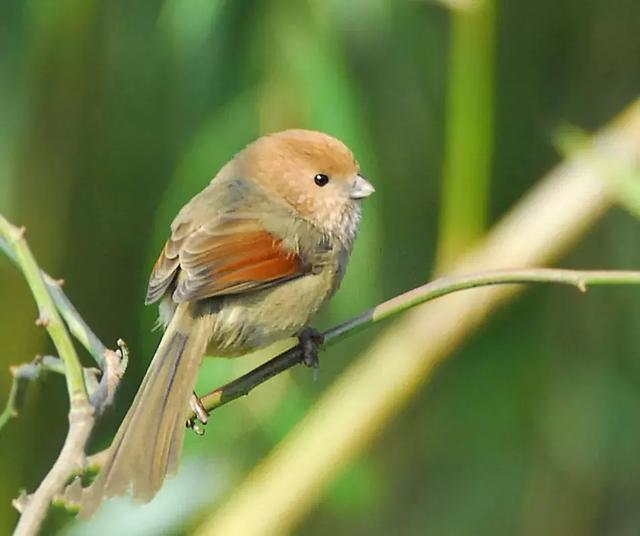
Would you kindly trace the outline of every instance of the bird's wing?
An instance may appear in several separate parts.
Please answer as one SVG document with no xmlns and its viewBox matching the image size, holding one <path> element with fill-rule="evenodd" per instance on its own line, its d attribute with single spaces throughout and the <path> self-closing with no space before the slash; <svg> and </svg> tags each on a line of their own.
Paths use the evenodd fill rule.
<svg viewBox="0 0 640 536">
<path fill-rule="evenodd" d="M 146 303 L 155 303 L 172 287 L 173 300 L 178 303 L 225 295 L 242 293 L 259 290 L 280 282 L 302 276 L 312 270 L 298 254 L 284 246 L 281 239 L 265 229 L 262 223 L 264 213 L 244 210 L 222 214 L 208 222 L 200 223 L 184 219 L 173 226 L 172 234 L 154 266 L 149 282 Z"/>
</svg>

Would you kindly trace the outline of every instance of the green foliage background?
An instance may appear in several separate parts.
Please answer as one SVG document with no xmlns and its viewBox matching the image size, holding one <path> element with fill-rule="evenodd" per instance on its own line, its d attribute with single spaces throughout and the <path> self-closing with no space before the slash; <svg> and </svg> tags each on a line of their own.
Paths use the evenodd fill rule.
<svg viewBox="0 0 640 536">
<path fill-rule="evenodd" d="M 67 281 L 66 292 L 104 341 L 126 338 L 134 354 L 115 409 L 102 421 L 93 441 L 96 449 L 105 446 L 143 374 L 159 335 L 150 332 L 156 312 L 142 307 L 147 274 L 175 211 L 204 185 L 233 153 L 262 132 L 294 126 L 326 130 L 352 146 L 377 193 L 367 204 L 363 231 L 343 287 L 317 325 L 327 326 L 429 278 L 437 257 L 444 263 L 495 221 L 560 158 L 552 143 L 556 128 L 567 123 L 594 130 L 638 95 L 640 84 L 640 3 L 636 0 L 491 0 L 477 17 L 451 13 L 444 4 L 423 0 L 272 0 L 171 0 L 142 2 L 81 0 L 0 2 L 0 211 L 28 229 L 28 239 L 43 268 Z M 498 315 L 435 374 L 434 380 L 337 482 L 300 529 L 300 534 L 595 534 L 628 535 L 640 533 L 640 426 L 639 292 L 631 289 L 595 289 L 584 297 L 564 288 L 537 288 Z M 110 518 L 98 516 L 91 533 L 153 534 L 186 532 L 287 433 L 354 355 L 376 336 L 375 328 L 325 353 L 317 382 L 302 368 L 215 414 L 204 438 L 188 437 L 186 471 L 158 501 L 164 510 L 145 509 L 146 516 L 125 506 Z M 7 534 L 17 518 L 9 503 L 22 486 L 32 491 L 54 460 L 66 431 L 66 394 L 60 377 L 48 377 L 32 389 L 24 413 L 0 434 L 0 533 Z M 0 401 L 9 390 L 8 366 L 54 350 L 35 324 L 35 309 L 21 275 L 0 259 Z M 616 209 L 562 264 L 578 268 L 639 268 L 638 221 Z M 258 362 L 252 358 L 231 362 L 208 361 L 200 385 L 214 387 Z M 70 519 L 60 511 L 48 522 L 46 533 L 56 533 Z"/>
</svg>

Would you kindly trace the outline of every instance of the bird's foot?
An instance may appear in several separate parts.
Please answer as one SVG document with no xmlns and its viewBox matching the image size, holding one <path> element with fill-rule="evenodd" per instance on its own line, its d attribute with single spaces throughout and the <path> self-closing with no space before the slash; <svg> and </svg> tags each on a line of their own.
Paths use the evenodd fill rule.
<svg viewBox="0 0 640 536">
<path fill-rule="evenodd" d="M 306 327 L 298 333 L 298 337 L 303 354 L 302 362 L 308 367 L 316 369 L 319 367 L 319 352 L 324 342 L 324 335 L 316 329 L 311 327 Z"/>
<path fill-rule="evenodd" d="M 199 424 L 206 425 L 208 421 L 209 413 L 206 409 L 202 401 L 195 392 L 193 392 L 190 401 L 190 406 L 196 417 L 187 422 L 187 427 L 191 428 L 199 435 L 204 435 L 204 429 L 199 426 Z"/>
</svg>

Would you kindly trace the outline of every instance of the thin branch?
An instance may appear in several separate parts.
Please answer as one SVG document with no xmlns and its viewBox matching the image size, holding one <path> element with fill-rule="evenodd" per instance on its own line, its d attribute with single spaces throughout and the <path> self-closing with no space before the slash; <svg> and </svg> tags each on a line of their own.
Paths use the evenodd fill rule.
<svg viewBox="0 0 640 536">
<path fill-rule="evenodd" d="M 121 339 L 116 342 L 120 350 L 116 351 L 108 349 L 104 351 L 104 366 L 101 376 L 100 381 L 94 390 L 90 391 L 90 401 L 97 415 L 101 415 L 106 408 L 112 405 L 119 384 L 126 370 L 129 359 L 129 349 L 125 342 Z"/>
<path fill-rule="evenodd" d="M 40 378 L 43 371 L 48 371 L 64 376 L 65 372 L 64 362 L 59 358 L 47 355 L 45 356 L 38 356 L 30 363 L 10 367 L 10 372 L 13 378 L 8 399 L 5 408 L 0 416 L 0 432 L 11 418 L 18 416 L 23 406 L 28 384 Z M 97 406 L 93 401 L 94 397 L 101 398 L 107 398 L 101 392 L 107 389 L 102 386 L 105 377 L 99 369 L 93 368 L 83 368 L 85 384 L 92 401 L 92 405 Z M 103 380 L 97 380 L 101 375 Z M 103 408 L 98 406 L 99 410 Z"/>
<path fill-rule="evenodd" d="M 91 408 L 84 382 L 84 378 L 81 364 L 70 337 L 34 258 L 24 238 L 25 229 L 12 226 L 4 217 L 0 216 L 0 235 L 13 249 L 17 262 L 25 276 L 38 306 L 39 312 L 39 323 L 46 328 L 65 366 L 67 383 L 72 411 L 89 411 Z"/>
<path fill-rule="evenodd" d="M 104 371 L 94 367 L 83 367 L 84 379 L 90 401 L 97 415 L 102 414 L 105 409 L 111 405 L 120 381 L 127 367 L 129 356 L 129 349 L 124 340 L 120 339 L 116 342 L 120 350 L 114 351 L 109 349 L 105 350 L 105 367 Z M 53 356 L 42 356 L 35 359 L 33 364 L 42 366 L 42 368 L 65 376 L 66 371 L 62 360 Z"/>
<path fill-rule="evenodd" d="M 10 367 L 10 372 L 13 378 L 9 394 L 5 408 L 0 416 L 0 432 L 11 418 L 18 416 L 23 407 L 26 390 L 28 384 L 39 377 L 41 370 L 41 363 L 35 362 Z"/>
<path fill-rule="evenodd" d="M 88 412 L 70 411 L 69 416 L 69 429 L 61 451 L 56 461 L 35 492 L 31 495 L 23 494 L 13 501 L 13 505 L 22 514 L 13 536 L 29 536 L 38 534 L 47 513 L 52 502 L 64 488 L 69 476 L 84 471 L 85 461 L 84 449 L 89 439 L 94 423 L 93 415 Z"/>
<path fill-rule="evenodd" d="M 507 270 L 492 271 L 475 274 L 440 278 L 389 300 L 351 319 L 328 330 L 324 334 L 326 344 L 331 345 L 371 325 L 426 302 L 458 291 L 487 286 L 535 283 L 553 283 L 573 286 L 584 292 L 588 286 L 603 285 L 640 285 L 640 271 L 585 271 L 541 268 L 539 269 Z M 212 411 L 248 393 L 256 387 L 271 378 L 302 362 L 303 355 L 300 346 L 296 346 L 282 353 L 237 379 L 200 398 L 206 411 Z M 197 429 L 196 416 L 193 411 L 188 418 L 187 425 Z"/>
</svg>

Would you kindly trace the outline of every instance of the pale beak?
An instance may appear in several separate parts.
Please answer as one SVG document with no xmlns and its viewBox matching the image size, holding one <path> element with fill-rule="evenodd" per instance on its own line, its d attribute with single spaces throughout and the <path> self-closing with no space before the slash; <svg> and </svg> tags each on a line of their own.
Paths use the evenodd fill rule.
<svg viewBox="0 0 640 536">
<path fill-rule="evenodd" d="M 353 199 L 360 199 L 365 198 L 375 192 L 375 189 L 372 184 L 365 179 L 365 178 L 358 174 L 355 179 L 351 187 L 349 195 Z"/>
</svg>

